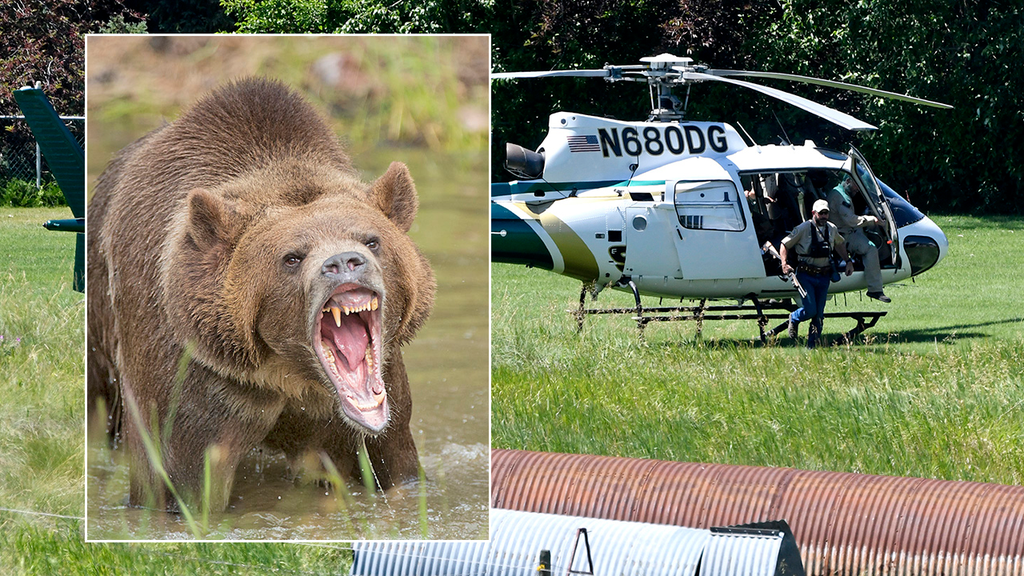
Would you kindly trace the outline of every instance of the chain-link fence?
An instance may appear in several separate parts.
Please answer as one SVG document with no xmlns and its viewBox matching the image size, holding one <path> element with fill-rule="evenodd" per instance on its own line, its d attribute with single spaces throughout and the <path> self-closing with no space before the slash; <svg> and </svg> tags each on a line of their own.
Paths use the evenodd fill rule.
<svg viewBox="0 0 1024 576">
<path fill-rule="evenodd" d="M 45 158 L 41 156 L 38 147 L 24 118 L 20 116 L 0 116 L 0 185 L 10 180 L 15 179 L 35 182 L 37 187 L 54 179 L 48 169 Z M 60 117 L 81 146 L 84 146 L 84 117 L 65 117 Z"/>
</svg>

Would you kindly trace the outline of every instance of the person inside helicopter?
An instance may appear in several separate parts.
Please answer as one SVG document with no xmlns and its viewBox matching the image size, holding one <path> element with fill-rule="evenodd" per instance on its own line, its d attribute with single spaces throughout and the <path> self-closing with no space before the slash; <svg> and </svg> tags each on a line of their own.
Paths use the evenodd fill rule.
<svg viewBox="0 0 1024 576">
<path fill-rule="evenodd" d="M 832 215 L 832 221 L 838 228 L 841 235 L 845 238 L 848 252 L 859 256 L 864 266 L 865 277 L 868 285 L 867 296 L 885 303 L 891 302 L 890 298 L 884 294 L 878 247 L 870 241 L 864 230 L 867 227 L 876 227 L 880 225 L 879 219 L 872 215 L 858 215 L 855 199 L 861 200 L 863 196 L 860 187 L 848 173 L 826 196 Z"/>
<path fill-rule="evenodd" d="M 742 179 L 758 242 L 761 247 L 767 276 L 781 274 L 781 263 L 778 258 L 777 251 L 781 246 L 782 239 L 794 228 L 809 218 L 810 210 L 806 210 L 808 217 L 804 219 L 801 207 L 805 202 L 809 208 L 811 203 L 818 198 L 818 193 L 805 172 L 785 172 L 744 175 Z"/>
<path fill-rule="evenodd" d="M 763 245 L 771 240 L 774 235 L 775 226 L 769 216 L 767 204 L 772 200 L 766 198 L 760 185 L 755 178 L 749 184 L 745 183 L 744 189 L 744 193 L 747 199 L 757 240 L 759 245 Z"/>
<path fill-rule="evenodd" d="M 766 241 L 771 241 L 773 245 L 777 245 L 788 229 L 786 223 L 788 213 L 786 207 L 779 205 L 779 191 L 778 180 L 781 174 L 755 174 L 747 176 L 742 176 L 742 181 L 757 233 L 758 241 L 762 244 Z"/>
</svg>

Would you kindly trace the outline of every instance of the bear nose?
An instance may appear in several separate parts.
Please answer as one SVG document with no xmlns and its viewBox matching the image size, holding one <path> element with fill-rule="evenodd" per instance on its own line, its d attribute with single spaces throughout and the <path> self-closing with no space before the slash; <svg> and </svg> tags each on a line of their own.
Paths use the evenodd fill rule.
<svg viewBox="0 0 1024 576">
<path fill-rule="evenodd" d="M 322 274 L 328 278 L 345 281 L 359 277 L 362 273 L 366 265 L 366 259 L 360 254 L 356 252 L 345 252 L 333 256 L 327 259 L 322 266 Z"/>
</svg>

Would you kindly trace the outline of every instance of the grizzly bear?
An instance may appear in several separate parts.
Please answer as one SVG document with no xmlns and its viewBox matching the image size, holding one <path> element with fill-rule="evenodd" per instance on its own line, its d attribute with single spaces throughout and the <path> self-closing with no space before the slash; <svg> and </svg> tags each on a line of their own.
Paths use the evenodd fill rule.
<svg viewBox="0 0 1024 576">
<path fill-rule="evenodd" d="M 275 80 L 247 79 L 229 84 L 198 101 L 177 120 L 159 128 L 122 150 L 99 178 L 88 210 L 88 388 L 91 401 L 103 400 L 117 419 L 130 467 L 130 504 L 169 508 L 206 502 L 212 510 L 225 509 L 239 460 L 257 445 L 283 451 L 291 465 L 310 453 L 328 458 L 342 475 L 359 476 L 358 452 L 363 442 L 380 488 L 418 478 L 419 463 L 410 428 L 411 396 L 401 351 L 430 314 L 436 285 L 430 265 L 407 235 L 419 207 L 416 190 L 406 165 L 395 162 L 372 184 L 361 181 L 328 124 L 302 97 Z"/>
</svg>

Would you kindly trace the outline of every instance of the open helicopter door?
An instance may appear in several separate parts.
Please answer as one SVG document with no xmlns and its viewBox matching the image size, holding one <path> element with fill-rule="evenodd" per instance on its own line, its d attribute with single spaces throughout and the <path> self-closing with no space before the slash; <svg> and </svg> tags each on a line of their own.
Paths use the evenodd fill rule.
<svg viewBox="0 0 1024 576">
<path fill-rule="evenodd" d="M 754 229 L 744 209 L 746 199 L 733 180 L 710 180 L 669 182 L 666 188 L 666 199 L 674 208 L 676 218 L 674 239 L 684 280 L 729 280 L 764 276 L 764 267 Z"/>
<path fill-rule="evenodd" d="M 884 219 L 885 232 L 882 234 L 888 238 L 892 264 L 896 264 L 899 254 L 899 248 L 898 229 L 890 206 L 878 184 L 876 177 L 867 162 L 855 147 L 851 146 L 849 154 L 852 166 L 845 166 L 856 178 L 861 189 L 865 191 L 865 195 L 876 215 Z"/>
</svg>

